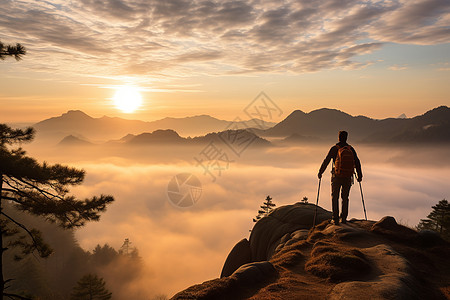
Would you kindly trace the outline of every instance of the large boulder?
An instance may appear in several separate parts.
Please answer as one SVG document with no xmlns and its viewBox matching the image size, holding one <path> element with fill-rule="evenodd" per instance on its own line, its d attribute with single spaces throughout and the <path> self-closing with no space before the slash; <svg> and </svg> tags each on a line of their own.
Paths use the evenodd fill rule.
<svg viewBox="0 0 450 300">
<path fill-rule="evenodd" d="M 257 262 L 250 263 L 243 265 L 232 274 L 229 278 L 236 279 L 241 285 L 252 285 L 257 284 L 261 282 L 266 281 L 271 278 L 277 274 L 275 267 L 271 263 L 267 261 Z"/>
<path fill-rule="evenodd" d="M 249 242 L 247 239 L 243 239 L 237 243 L 233 248 L 229 254 L 224 264 L 221 274 L 220 278 L 229 276 L 240 267 L 245 264 L 252 262 L 251 250 Z"/>
<path fill-rule="evenodd" d="M 201 284 L 193 286 L 173 296 L 173 300 L 195 299 L 199 300 L 260 299 L 332 299 L 336 300 L 357 299 L 450 299 L 450 259 L 450 245 L 429 232 L 420 233 L 399 224 L 391 217 L 386 217 L 377 222 L 372 221 L 352 219 L 345 224 L 335 225 L 325 221 L 321 222 L 323 210 L 319 209 L 317 225 L 313 230 L 297 229 L 303 225 L 310 228 L 315 205 L 296 204 L 277 209 L 271 214 L 257 223 L 249 243 L 246 239 L 239 242 L 231 252 L 238 256 L 232 269 L 240 264 L 239 260 L 253 251 L 251 242 L 257 242 L 266 249 L 266 260 L 244 264 L 228 276 L 207 281 Z M 277 249 L 270 258 L 270 248 L 278 244 Z M 298 220 L 296 216 L 306 211 L 307 216 Z M 285 228 L 279 232 L 275 226 Z M 289 213 L 296 212 L 293 216 Z"/>
<path fill-rule="evenodd" d="M 204 300 L 235 300 L 248 299 L 260 289 L 276 280 L 278 277 L 278 273 L 273 264 L 267 261 L 262 262 L 255 262 L 243 265 L 234 272 L 231 276 L 207 281 L 201 284 L 190 287 L 185 290 L 178 293 L 171 298 L 171 300 L 185 300 L 189 299 Z"/>
<path fill-rule="evenodd" d="M 260 261 L 269 260 L 284 237 L 287 239 L 289 235 L 302 229 L 308 230 L 312 227 L 316 206 L 313 204 L 307 204 L 299 202 L 292 205 L 283 206 L 273 210 L 269 215 L 261 219 L 257 222 L 252 230 L 249 240 L 252 258 L 253 261 Z M 316 225 L 331 218 L 333 213 L 317 206 Z"/>
</svg>

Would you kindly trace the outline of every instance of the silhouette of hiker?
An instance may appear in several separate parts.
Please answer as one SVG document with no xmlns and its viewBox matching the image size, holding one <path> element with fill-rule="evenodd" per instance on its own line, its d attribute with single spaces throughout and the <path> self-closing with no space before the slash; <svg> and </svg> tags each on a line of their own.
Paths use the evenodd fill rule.
<svg viewBox="0 0 450 300">
<path fill-rule="evenodd" d="M 333 159 L 332 175 L 331 179 L 332 193 L 332 201 L 333 221 L 337 226 L 339 223 L 339 195 L 341 192 L 342 204 L 341 220 L 345 225 L 348 214 L 349 193 L 353 180 L 354 169 L 356 168 L 358 182 L 362 181 L 362 173 L 360 161 L 357 156 L 356 151 L 347 142 L 348 133 L 345 131 L 339 131 L 339 142 L 330 149 L 319 170 L 318 176 L 319 180 L 326 169 L 331 159 Z"/>
</svg>

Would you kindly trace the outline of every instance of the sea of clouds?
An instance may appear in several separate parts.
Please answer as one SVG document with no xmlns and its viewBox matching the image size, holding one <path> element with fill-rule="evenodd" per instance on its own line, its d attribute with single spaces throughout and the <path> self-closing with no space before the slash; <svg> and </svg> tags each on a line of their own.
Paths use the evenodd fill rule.
<svg viewBox="0 0 450 300">
<path fill-rule="evenodd" d="M 129 287 L 137 295 L 165 294 L 169 296 L 191 285 L 218 277 L 227 255 L 236 242 L 249 236 L 258 208 L 269 194 L 278 206 L 294 203 L 306 196 L 312 204 L 316 202 L 318 184 L 317 171 L 330 145 L 306 145 L 293 147 L 273 147 L 261 149 L 248 149 L 239 157 L 230 155 L 231 163 L 219 173 L 215 172 L 215 182 L 193 158 L 203 149 L 198 147 L 174 148 L 165 146 L 153 147 L 143 147 L 113 152 L 92 148 L 88 151 L 74 149 L 63 151 L 55 149 L 55 153 L 47 154 L 53 160 L 66 163 L 85 169 L 87 174 L 84 184 L 76 187 L 71 191 L 80 198 L 101 194 L 112 194 L 116 200 L 102 216 L 100 222 L 90 223 L 75 233 L 83 249 L 90 250 L 98 244 L 107 243 L 118 249 L 127 237 L 139 251 L 145 265 L 143 275 Z M 376 221 L 387 215 L 394 216 L 398 222 L 413 227 L 430 212 L 432 205 L 449 196 L 450 163 L 443 148 L 411 147 L 399 148 L 364 145 L 356 148 L 362 163 L 364 176 L 362 185 L 368 218 Z M 202 194 L 195 205 L 181 209 L 170 202 L 167 192 L 169 181 L 178 173 L 191 173 L 201 181 Z M 364 219 L 359 185 L 356 183 L 351 189 L 349 218 Z M 330 211 L 330 165 L 322 178 L 319 205 Z"/>
</svg>

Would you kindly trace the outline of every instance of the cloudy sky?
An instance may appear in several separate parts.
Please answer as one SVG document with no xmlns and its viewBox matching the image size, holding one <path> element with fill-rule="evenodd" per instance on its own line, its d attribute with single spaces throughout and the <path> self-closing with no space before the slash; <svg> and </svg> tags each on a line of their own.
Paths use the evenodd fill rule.
<svg viewBox="0 0 450 300">
<path fill-rule="evenodd" d="M 217 1 L 77 0 L 3 0 L 0 13 L 0 40 L 7 44 L 21 42 L 29 51 L 20 63 L 11 58 L 1 62 L 0 101 L 0 118 L 9 122 L 37 121 L 73 109 L 80 109 L 93 116 L 107 115 L 152 120 L 168 116 L 207 114 L 230 120 L 261 91 L 265 91 L 287 114 L 294 109 L 309 111 L 323 107 L 337 108 L 355 115 L 363 114 L 376 118 L 394 117 L 404 113 L 412 117 L 439 105 L 449 104 L 450 54 L 450 1 L 444 0 L 354 1 L 350 0 L 290 1 Z M 143 105 L 132 114 L 126 114 L 115 108 L 111 100 L 117 88 L 126 85 L 137 87 L 143 98 Z"/>
</svg>

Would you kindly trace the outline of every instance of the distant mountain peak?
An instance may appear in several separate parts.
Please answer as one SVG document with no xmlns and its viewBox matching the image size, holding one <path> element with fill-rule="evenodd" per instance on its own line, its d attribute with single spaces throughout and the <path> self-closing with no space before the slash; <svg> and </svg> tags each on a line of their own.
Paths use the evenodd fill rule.
<svg viewBox="0 0 450 300">
<path fill-rule="evenodd" d="M 405 113 L 403 113 L 396 118 L 398 119 L 406 119 L 407 117 Z"/>
<path fill-rule="evenodd" d="M 39 122 L 33 125 L 40 131 L 45 129 L 45 128 L 49 129 L 53 131 L 57 130 L 58 131 L 65 131 L 61 128 L 71 127 L 75 129 L 81 124 L 85 124 L 89 123 L 95 119 L 80 110 L 70 110 L 65 113 L 59 116 L 49 118 Z M 77 130 L 66 131 L 66 133 L 73 132 Z"/>
<path fill-rule="evenodd" d="M 93 144 L 81 137 L 78 137 L 74 135 L 69 135 L 65 137 L 57 144 L 60 145 L 66 146 L 83 145 L 91 145 Z"/>
<path fill-rule="evenodd" d="M 297 109 L 298 110 L 294 110 L 291 114 L 307 114 L 301 110 Z"/>
<path fill-rule="evenodd" d="M 179 135 L 176 131 L 169 129 L 162 130 L 161 128 L 150 133 L 146 132 L 135 136 L 129 136 L 126 140 L 131 143 L 140 143 L 163 142 L 178 142 L 183 141 L 185 140 L 181 137 Z"/>
<path fill-rule="evenodd" d="M 159 129 L 152 132 L 152 135 L 156 137 L 156 136 L 161 137 L 180 137 L 178 133 L 174 130 L 170 129 Z"/>
<path fill-rule="evenodd" d="M 327 108 L 319 108 L 321 109 L 314 110 L 307 114 L 310 115 L 322 115 L 320 114 L 335 115 L 350 116 L 352 116 L 342 111 L 337 109 Z"/>
<path fill-rule="evenodd" d="M 426 113 L 435 113 L 439 112 L 443 113 L 448 112 L 450 111 L 450 107 L 443 105 L 438 107 L 437 107 L 433 109 L 432 109 Z"/>
<path fill-rule="evenodd" d="M 62 116 L 75 116 L 80 117 L 78 116 L 87 117 L 91 118 L 91 117 L 82 111 L 80 110 L 71 110 L 67 111 L 68 112 L 62 114 Z"/>
<path fill-rule="evenodd" d="M 166 117 L 160 120 L 201 120 L 199 121 L 207 119 L 210 120 L 218 120 L 218 119 L 209 115 L 203 114 L 202 115 L 198 115 L 182 117 Z"/>
</svg>

